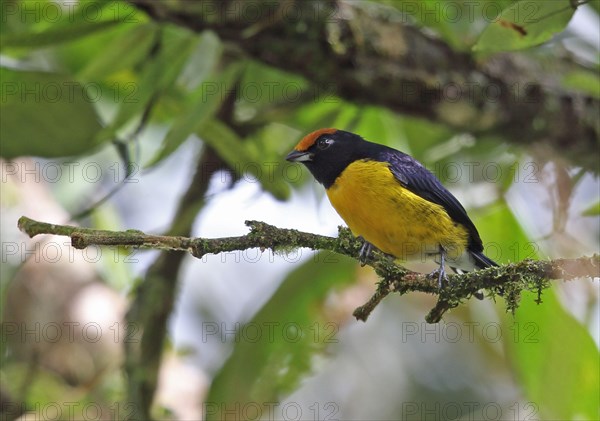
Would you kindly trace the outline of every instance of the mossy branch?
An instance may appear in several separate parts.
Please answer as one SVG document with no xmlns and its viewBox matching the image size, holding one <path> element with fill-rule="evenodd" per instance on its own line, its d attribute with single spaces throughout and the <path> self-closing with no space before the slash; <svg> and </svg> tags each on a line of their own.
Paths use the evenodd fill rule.
<svg viewBox="0 0 600 421">
<path fill-rule="evenodd" d="M 316 0 L 309 1 L 259 0 L 248 2 L 241 0 L 206 0 L 200 8 L 193 2 L 177 1 L 127 0 L 157 22 L 166 22 L 198 32 L 212 31 L 243 59 L 248 57 L 272 67 L 300 75 L 312 84 L 309 94 L 328 102 L 338 96 L 353 103 L 374 105 L 396 112 L 430 120 L 462 132 L 501 138 L 512 144 L 551 146 L 578 165 L 597 173 L 599 169 L 596 156 L 600 127 L 597 116 L 600 112 L 600 99 L 567 86 L 561 80 L 578 71 L 591 74 L 594 70 L 566 57 L 553 57 L 552 61 L 542 59 L 542 54 L 515 52 L 474 56 L 433 35 L 426 29 L 410 23 L 410 14 L 396 8 L 371 2 Z M 427 6 L 413 2 L 415 14 L 426 13 Z M 436 19 L 445 19 L 442 12 Z"/>
<path fill-rule="evenodd" d="M 527 260 L 459 275 L 448 275 L 448 281 L 442 290 L 438 290 L 437 277 L 410 271 L 398 265 L 383 253 L 374 252 L 367 263 L 373 268 L 381 279 L 375 293 L 368 302 L 356 309 L 353 314 L 359 320 L 365 321 L 381 300 L 391 292 L 396 292 L 402 295 L 412 291 L 418 291 L 439 295 L 438 302 L 426 317 L 428 323 L 438 323 L 446 311 L 456 306 L 479 290 L 486 290 L 491 295 L 502 294 L 507 300 L 507 310 L 514 311 L 517 307 L 521 292 L 525 290 L 537 292 L 539 303 L 542 291 L 549 287 L 549 280 L 571 280 L 577 278 L 600 278 L 600 255 L 570 259 L 558 259 L 547 261 Z M 200 259 L 205 255 L 253 248 L 270 249 L 274 251 L 284 251 L 302 247 L 317 250 L 328 250 L 357 259 L 362 242 L 352 235 L 348 229 L 340 227 L 337 238 L 302 232 L 297 230 L 279 228 L 260 221 L 245 221 L 250 230 L 247 235 L 212 239 L 154 235 L 135 230 L 118 232 L 39 222 L 23 216 L 18 221 L 18 228 L 31 237 L 41 234 L 70 236 L 73 248 L 82 249 L 91 245 L 104 246 L 108 245 L 180 251 L 185 251 Z"/>
</svg>

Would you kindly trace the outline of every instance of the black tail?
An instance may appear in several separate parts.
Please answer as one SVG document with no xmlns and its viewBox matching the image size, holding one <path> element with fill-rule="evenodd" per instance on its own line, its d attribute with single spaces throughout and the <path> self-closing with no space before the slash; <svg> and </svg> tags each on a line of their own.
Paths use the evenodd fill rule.
<svg viewBox="0 0 600 421">
<path fill-rule="evenodd" d="M 470 251 L 471 256 L 474 258 L 475 264 L 479 269 L 484 269 L 490 267 L 496 267 L 499 265 L 498 264 L 486 256 L 481 252 Z"/>
</svg>

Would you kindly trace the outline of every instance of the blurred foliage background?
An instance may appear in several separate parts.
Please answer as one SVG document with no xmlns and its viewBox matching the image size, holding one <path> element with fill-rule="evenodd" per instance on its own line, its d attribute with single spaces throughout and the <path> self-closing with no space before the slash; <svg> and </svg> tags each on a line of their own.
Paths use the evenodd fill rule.
<svg viewBox="0 0 600 421">
<path fill-rule="evenodd" d="M 599 293 L 597 281 L 558 282 L 540 297 L 525 294 L 516 313 L 507 315 L 501 298 L 468 303 L 450 312 L 439 325 L 426 325 L 423 318 L 436 297 L 419 294 L 388 297 L 365 324 L 355 321 L 350 314 L 375 291 L 376 274 L 341 256 L 295 249 L 281 255 L 252 250 L 197 259 L 181 254 L 111 248 L 71 249 L 68 239 L 48 236 L 31 240 L 17 231 L 16 222 L 21 214 L 53 223 L 75 223 L 95 228 L 213 237 L 246 234 L 245 219 L 257 219 L 279 226 L 332 235 L 342 223 L 306 170 L 282 160 L 303 134 L 324 126 L 345 129 L 412 154 L 434 172 L 466 207 L 484 239 L 487 254 L 498 262 L 581 256 L 599 251 L 598 115 L 593 118 L 590 144 L 575 136 L 559 146 L 551 140 L 519 138 L 520 127 L 482 129 L 479 113 L 471 124 L 462 119 L 448 71 L 435 57 L 414 67 L 433 68 L 430 83 L 442 87 L 441 107 L 396 112 L 379 99 L 397 87 L 377 82 L 357 94 L 344 82 L 358 61 L 345 49 L 343 73 L 330 72 L 330 62 L 312 62 L 310 50 L 304 59 L 322 72 L 319 83 L 284 62 L 297 63 L 300 58 L 279 46 L 288 34 L 261 41 L 261 51 L 250 53 L 247 44 L 276 25 L 290 27 L 311 43 L 341 51 L 346 44 L 336 41 L 336 23 L 385 17 L 385 44 L 377 54 L 414 47 L 409 29 L 467 57 L 476 68 L 506 56 L 515 63 L 535 63 L 534 81 L 592 113 L 600 97 L 600 2 L 540 1 L 334 1 L 293 2 L 95 1 L 2 1 L 0 35 L 2 198 L 2 260 L 1 279 L 2 327 L 0 383 L 2 419 L 155 419 L 428 420 L 595 420 L 600 419 L 599 358 Z M 316 31 L 307 9 L 330 11 L 324 32 Z M 375 60 L 359 69 L 376 75 L 385 65 Z M 356 29 L 351 40 L 359 46 L 370 34 Z M 505 77 L 518 79 L 520 67 L 502 69 Z M 530 123 L 537 128 L 554 124 L 541 117 Z M 486 107 L 504 105 L 490 93 Z"/>
</svg>

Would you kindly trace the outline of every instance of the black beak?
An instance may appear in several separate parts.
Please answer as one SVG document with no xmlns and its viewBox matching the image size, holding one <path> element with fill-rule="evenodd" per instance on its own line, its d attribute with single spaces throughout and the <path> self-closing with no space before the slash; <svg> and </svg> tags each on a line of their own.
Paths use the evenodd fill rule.
<svg viewBox="0 0 600 421">
<path fill-rule="evenodd" d="M 286 160 L 292 162 L 303 162 L 312 161 L 313 155 L 312 153 L 304 151 L 300 151 L 294 150 L 286 156 Z"/>
</svg>

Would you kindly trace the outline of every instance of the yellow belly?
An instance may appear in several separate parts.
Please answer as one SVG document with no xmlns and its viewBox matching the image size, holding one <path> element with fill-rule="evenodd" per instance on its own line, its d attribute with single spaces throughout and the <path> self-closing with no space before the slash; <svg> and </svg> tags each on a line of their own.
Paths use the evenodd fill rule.
<svg viewBox="0 0 600 421">
<path fill-rule="evenodd" d="M 468 242 L 468 231 L 461 225 L 453 222 L 442 206 L 429 202 L 406 189 L 397 181 L 386 163 L 360 160 L 350 164 L 327 191 L 329 199 L 335 209 L 348 225 L 354 235 L 362 237 L 384 252 L 403 260 L 423 259 L 428 255 L 438 254 L 440 245 L 445 249 L 449 258 L 456 258 L 463 253 Z"/>
</svg>

